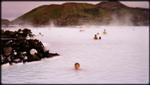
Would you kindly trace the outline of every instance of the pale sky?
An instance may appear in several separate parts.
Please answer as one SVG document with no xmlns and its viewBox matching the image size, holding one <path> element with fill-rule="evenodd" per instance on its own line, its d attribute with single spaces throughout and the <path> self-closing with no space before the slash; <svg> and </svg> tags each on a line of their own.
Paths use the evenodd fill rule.
<svg viewBox="0 0 150 85">
<path fill-rule="evenodd" d="M 2 18 L 12 20 L 31 10 L 34 8 L 35 8 L 41 5 L 57 4 L 61 4 L 66 2 L 70 2 L 83 3 L 89 3 L 96 4 L 101 2 L 99 1 L 19 1 L 21 2 L 17 1 L 2 1 Z M 122 1 L 120 2 L 130 7 L 136 7 L 149 8 L 149 2 L 147 1 Z"/>
</svg>

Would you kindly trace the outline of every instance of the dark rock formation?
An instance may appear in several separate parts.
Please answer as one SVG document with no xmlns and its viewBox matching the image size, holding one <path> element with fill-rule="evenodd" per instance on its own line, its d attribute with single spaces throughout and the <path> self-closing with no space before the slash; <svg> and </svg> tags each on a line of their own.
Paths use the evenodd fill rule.
<svg viewBox="0 0 150 85">
<path fill-rule="evenodd" d="M 22 30 L 20 29 L 17 31 L 5 31 L 1 30 L 1 53 L 0 51 L 1 59 L 1 65 L 7 63 L 9 63 L 11 65 L 14 63 L 24 62 L 22 63 L 28 62 L 41 60 L 43 58 L 47 58 L 55 56 L 56 56 L 60 55 L 56 53 L 50 53 L 49 50 L 45 50 L 44 47 L 44 46 L 41 41 L 40 41 L 36 39 L 27 39 L 27 37 L 34 37 L 34 36 L 31 31 L 32 30 L 30 30 L 26 28 Z"/>
</svg>

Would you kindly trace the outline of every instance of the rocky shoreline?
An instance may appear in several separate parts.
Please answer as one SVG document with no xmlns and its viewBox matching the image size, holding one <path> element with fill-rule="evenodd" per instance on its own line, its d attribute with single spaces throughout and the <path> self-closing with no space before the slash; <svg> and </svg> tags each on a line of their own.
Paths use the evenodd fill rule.
<svg viewBox="0 0 150 85">
<path fill-rule="evenodd" d="M 1 53 L 0 51 L 1 59 L 1 65 L 9 63 L 11 65 L 13 65 L 13 63 L 24 63 L 29 62 L 42 60 L 40 59 L 44 58 L 50 58 L 55 56 L 59 56 L 59 54 L 57 53 L 50 53 L 49 50 L 46 50 L 42 42 L 37 39 L 32 38 L 36 35 L 32 34 L 32 33 L 30 29 L 25 28 L 25 29 L 22 30 L 20 29 L 16 31 L 9 31 L 7 30 L 5 31 L 1 29 Z"/>
</svg>

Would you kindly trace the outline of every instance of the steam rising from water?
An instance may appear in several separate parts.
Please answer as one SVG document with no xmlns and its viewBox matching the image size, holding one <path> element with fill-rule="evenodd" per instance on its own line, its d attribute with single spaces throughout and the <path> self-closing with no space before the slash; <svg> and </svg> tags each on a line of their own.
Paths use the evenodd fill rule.
<svg viewBox="0 0 150 85">
<path fill-rule="evenodd" d="M 133 26 L 134 25 L 132 21 L 131 20 L 132 16 L 130 14 L 126 14 L 122 17 L 119 16 L 115 14 L 113 15 L 112 16 L 112 20 L 111 20 L 109 25 L 112 26 Z M 120 17 L 120 18 L 119 19 L 119 17 Z"/>
<path fill-rule="evenodd" d="M 54 21 L 49 21 L 48 24 L 36 26 L 34 26 L 38 28 L 39 26 L 42 27 L 55 27 L 53 26 L 59 27 L 63 27 L 74 26 L 89 25 L 97 25 L 102 26 L 102 25 L 106 26 L 104 25 L 109 26 L 135 26 L 135 23 L 138 23 L 138 25 L 142 26 L 145 24 L 142 24 L 146 22 L 144 21 L 148 22 L 146 21 L 148 20 L 142 21 L 143 20 L 139 21 L 135 21 L 136 20 L 135 17 L 137 15 L 134 15 L 125 11 L 124 12 L 116 13 L 112 13 L 111 15 L 100 18 L 102 17 L 99 18 L 101 19 L 97 18 L 99 19 L 87 20 L 83 20 L 79 19 L 77 23 L 79 23 L 78 25 L 74 24 L 75 25 L 68 25 L 70 24 L 63 26 L 59 26 L 55 23 L 57 23 L 57 19 L 54 23 Z M 18 20 L 17 23 L 23 23 L 23 27 L 24 26 L 32 27 L 33 25 L 32 23 L 25 21 Z M 134 19 L 134 22 L 133 20 Z"/>
</svg>

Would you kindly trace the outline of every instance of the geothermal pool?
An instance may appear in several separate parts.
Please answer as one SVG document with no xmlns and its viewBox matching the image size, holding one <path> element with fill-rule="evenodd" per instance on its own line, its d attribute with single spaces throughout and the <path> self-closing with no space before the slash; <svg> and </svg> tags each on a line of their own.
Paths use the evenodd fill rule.
<svg viewBox="0 0 150 85">
<path fill-rule="evenodd" d="M 28 27 L 31 28 L 33 33 L 37 35 L 36 37 L 43 42 L 46 47 L 51 52 L 56 52 L 60 54 L 60 56 L 52 57 L 54 58 L 43 59 L 40 61 L 32 62 L 24 64 L 20 63 L 10 66 L 6 64 L 2 66 L 2 84 L 18 84 L 22 83 L 22 84 L 26 83 L 31 84 L 58 84 L 62 83 L 65 84 L 69 83 L 82 84 L 82 83 L 87 84 L 93 84 L 116 83 L 114 84 L 121 83 L 126 83 L 133 84 L 131 83 L 145 84 L 149 82 L 149 27 L 141 27 L 143 26 L 138 27 L 128 26 L 124 27 L 114 26 L 87 26 L 83 27 L 66 27 L 68 28 L 62 27 L 60 28 L 56 27 L 34 28 Z M 99 32 L 102 38 L 101 40 L 93 40 L 93 35 Z M 74 70 L 74 63 L 79 62 L 82 68 L 78 71 Z M 107 33 L 108 34 L 104 35 L 102 33 L 105 28 Z M 15 30 L 18 28 L 9 28 L 9 30 Z M 38 35 L 40 31 L 44 36 Z"/>
</svg>

